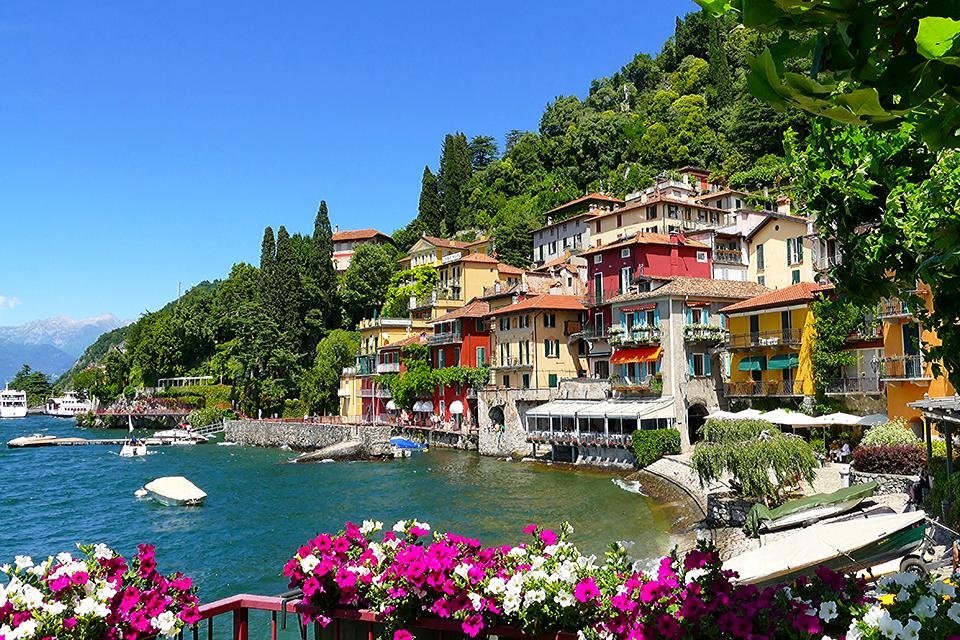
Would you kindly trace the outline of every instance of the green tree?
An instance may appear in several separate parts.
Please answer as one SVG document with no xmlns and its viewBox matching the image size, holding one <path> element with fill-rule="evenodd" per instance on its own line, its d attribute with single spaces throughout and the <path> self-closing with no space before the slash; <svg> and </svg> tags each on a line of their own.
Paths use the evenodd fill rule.
<svg viewBox="0 0 960 640">
<path fill-rule="evenodd" d="M 733 98 L 734 82 L 729 62 L 721 38 L 719 21 L 711 19 L 709 31 L 708 64 L 707 79 L 708 83 L 707 92 L 708 99 L 711 104 L 718 107 L 723 107 L 729 104 Z"/>
<path fill-rule="evenodd" d="M 410 297 L 422 299 L 430 295 L 439 282 L 439 275 L 436 269 L 430 265 L 424 265 L 396 272 L 391 279 L 382 313 L 383 317 L 406 317 L 409 312 Z"/>
<path fill-rule="evenodd" d="M 338 329 L 334 329 L 317 344 L 313 365 L 301 378 L 300 397 L 309 411 L 324 414 L 337 414 L 339 401 L 337 393 L 339 386 L 339 378 L 344 367 L 352 366 L 360 344 L 359 333 Z"/>
<path fill-rule="evenodd" d="M 10 382 L 9 386 L 13 389 L 26 392 L 28 405 L 32 407 L 42 405 L 50 396 L 52 389 L 50 377 L 42 372 L 33 370 L 25 363 Z"/>
<path fill-rule="evenodd" d="M 393 275 L 398 269 L 396 250 L 389 244 L 362 243 L 356 247 L 349 267 L 343 277 L 341 288 L 341 298 L 343 306 L 344 322 L 346 326 L 355 326 L 361 319 L 372 316 L 384 305 Z"/>
<path fill-rule="evenodd" d="M 430 234 L 435 235 L 439 233 L 443 214 L 443 203 L 440 196 L 438 183 L 437 179 L 428 166 L 425 166 L 422 177 L 417 219 L 420 229 Z M 416 237 L 420 236 L 418 232 Z"/>
<path fill-rule="evenodd" d="M 480 135 L 472 138 L 468 145 L 471 157 L 471 164 L 473 172 L 483 170 L 498 157 L 498 147 L 495 139 L 490 136 Z"/>
<path fill-rule="evenodd" d="M 502 210 L 493 234 L 496 241 L 497 253 L 499 259 L 508 264 L 522 268 L 530 267 L 532 247 L 530 241 L 532 231 L 540 225 L 535 211 L 537 203 L 531 198 L 522 196 L 510 200 Z"/>
<path fill-rule="evenodd" d="M 332 231 L 326 202 L 321 200 L 315 218 L 312 245 L 313 269 L 309 272 L 307 298 L 309 303 L 304 311 L 308 324 L 312 327 L 314 335 L 318 335 L 321 328 L 331 328 L 338 327 L 341 319 L 337 289 L 338 280 L 332 258 L 333 250 Z M 317 340 L 312 340 L 307 344 L 311 351 Z"/>
<path fill-rule="evenodd" d="M 275 309 L 268 309 L 273 315 L 281 332 L 285 334 L 287 347 L 298 352 L 303 336 L 304 328 L 301 315 L 302 299 L 302 290 L 300 273 L 287 230 L 281 225 L 277 231 L 275 272 L 276 304 Z"/>
<path fill-rule="evenodd" d="M 454 232 L 469 225 L 469 221 L 464 218 L 463 206 L 465 199 L 464 189 L 472 174 L 471 154 L 466 136 L 459 132 L 454 134 L 449 134 L 445 137 L 443 145 L 438 179 L 440 192 L 443 204 L 443 218 L 450 233 Z"/>
<path fill-rule="evenodd" d="M 261 247 L 261 252 L 259 268 L 260 278 L 260 299 L 263 304 L 269 308 L 276 306 L 276 287 L 275 276 L 276 254 L 276 246 L 274 234 L 272 227 L 267 226 L 264 231 Z"/>
</svg>

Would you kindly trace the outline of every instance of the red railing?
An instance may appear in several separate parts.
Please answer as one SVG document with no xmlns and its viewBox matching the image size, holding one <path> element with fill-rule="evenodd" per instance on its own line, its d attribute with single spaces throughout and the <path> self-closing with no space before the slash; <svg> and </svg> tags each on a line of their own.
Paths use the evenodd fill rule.
<svg viewBox="0 0 960 640">
<path fill-rule="evenodd" d="M 209 639 L 225 637 L 223 632 L 214 633 L 216 618 L 230 614 L 232 627 L 232 640 L 246 640 L 263 637 L 259 635 L 250 636 L 252 630 L 256 633 L 258 626 L 251 627 L 251 612 L 269 612 L 269 636 L 271 640 L 278 640 L 278 632 L 290 626 L 296 629 L 300 638 L 305 640 L 311 635 L 309 627 L 303 624 L 297 613 L 298 596 L 292 592 L 281 596 L 265 596 L 246 594 L 240 594 L 200 606 L 201 622 L 180 636 L 198 639 L 203 636 Z M 331 613 L 331 625 L 323 629 L 317 624 L 311 624 L 314 640 L 328 639 L 333 640 L 374 640 L 382 635 L 383 627 L 377 614 L 371 611 L 338 610 Z M 416 636 L 439 640 L 460 638 L 464 635 L 458 622 L 433 618 L 423 618 L 408 627 Z M 485 629 L 485 636 L 489 635 L 520 640 L 534 640 L 516 628 L 499 626 Z M 577 634 L 564 632 L 537 635 L 536 640 L 574 640 Z M 418 629 L 429 633 L 420 634 Z"/>
</svg>

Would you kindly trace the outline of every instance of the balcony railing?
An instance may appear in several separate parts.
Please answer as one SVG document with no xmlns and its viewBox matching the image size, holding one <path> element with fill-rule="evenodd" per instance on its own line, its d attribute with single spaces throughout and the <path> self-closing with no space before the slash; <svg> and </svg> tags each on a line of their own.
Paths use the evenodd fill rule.
<svg viewBox="0 0 960 640">
<path fill-rule="evenodd" d="M 491 361 L 490 366 L 491 369 L 504 369 L 527 368 L 532 368 L 532 364 L 529 362 L 522 362 L 521 358 L 517 356 L 512 356 L 505 358 L 494 357 Z"/>
<path fill-rule="evenodd" d="M 360 397 L 365 398 L 391 398 L 392 395 L 388 387 L 381 385 L 374 387 L 363 387 L 360 391 Z"/>
<path fill-rule="evenodd" d="M 583 339 L 592 340 L 607 339 L 609 336 L 610 327 L 598 327 L 591 325 L 589 326 L 585 326 L 580 334 Z"/>
<path fill-rule="evenodd" d="M 427 335 L 427 341 L 429 345 L 440 345 L 458 343 L 462 342 L 462 335 L 461 331 L 448 331 L 450 332 L 445 332 L 430 334 Z"/>
<path fill-rule="evenodd" d="M 907 303 L 898 299 L 888 299 L 882 303 L 877 317 L 882 319 L 903 318 L 913 317 L 913 313 Z"/>
<path fill-rule="evenodd" d="M 606 304 L 608 299 L 619 293 L 609 293 L 601 290 L 599 291 L 590 289 L 581 301 L 586 306 L 597 306 Z"/>
<path fill-rule="evenodd" d="M 400 369 L 400 362 L 391 362 L 389 363 L 378 363 L 376 369 L 377 374 L 397 373 Z"/>
<path fill-rule="evenodd" d="M 803 395 L 798 381 L 752 381 L 732 382 L 725 385 L 726 395 L 730 397 L 789 397 Z"/>
<path fill-rule="evenodd" d="M 848 378 L 839 378 L 828 380 L 826 384 L 825 394 L 830 395 L 847 395 L 860 394 L 873 395 L 882 393 L 882 387 L 879 378 L 857 377 L 850 377 Z"/>
<path fill-rule="evenodd" d="M 361 320 L 358 327 L 359 329 L 363 329 L 377 327 L 410 327 L 413 323 L 407 318 L 401 318 L 379 317 L 378 318 L 366 319 Z"/>
<path fill-rule="evenodd" d="M 740 265 L 744 264 L 742 252 L 738 250 L 714 250 L 714 262 L 718 264 L 723 264 Z"/>
<path fill-rule="evenodd" d="M 341 375 L 344 376 L 355 376 L 357 372 L 357 367 L 343 367 Z"/>
<path fill-rule="evenodd" d="M 351 395 L 351 391 L 349 388 L 339 387 L 337 393 L 338 397 L 348 397 Z"/>
<path fill-rule="evenodd" d="M 689 324 L 684 326 L 683 336 L 686 341 L 714 343 L 724 342 L 727 333 L 724 327 L 717 325 Z"/>
<path fill-rule="evenodd" d="M 532 442 L 565 446 L 566 445 L 591 446 L 632 449 L 632 434 L 605 434 L 601 432 L 544 431 L 527 431 L 527 441 Z"/>
<path fill-rule="evenodd" d="M 618 325 L 610 328 L 610 343 L 616 345 L 642 345 L 659 344 L 661 340 L 662 334 L 661 328 L 656 326 L 634 326 L 629 331 L 622 325 Z"/>
<path fill-rule="evenodd" d="M 914 355 L 910 356 L 899 356 L 884 358 L 879 361 L 879 376 L 881 380 L 928 380 L 932 378 L 929 368 L 921 355 Z"/>
<path fill-rule="evenodd" d="M 879 323 L 866 325 L 856 328 L 847 338 L 848 342 L 869 341 L 883 338 L 883 326 Z"/>
<path fill-rule="evenodd" d="M 842 263 L 842 255 L 838 254 L 831 255 L 821 255 L 813 262 L 814 269 L 818 271 L 827 271 L 834 268 Z"/>
<path fill-rule="evenodd" d="M 784 328 L 778 330 L 754 332 L 748 333 L 729 334 L 727 338 L 727 346 L 730 348 L 745 348 L 784 345 L 797 345 L 801 343 L 802 339 L 802 328 Z"/>
</svg>

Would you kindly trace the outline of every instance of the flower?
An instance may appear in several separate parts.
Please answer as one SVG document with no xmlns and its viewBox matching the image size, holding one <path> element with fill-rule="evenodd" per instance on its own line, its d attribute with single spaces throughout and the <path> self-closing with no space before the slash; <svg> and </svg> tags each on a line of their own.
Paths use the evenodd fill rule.
<svg viewBox="0 0 960 640">
<path fill-rule="evenodd" d="M 956 588 L 947 582 L 940 580 L 936 580 L 931 586 L 931 591 L 938 596 L 944 599 L 951 599 L 956 597 Z"/>
<path fill-rule="evenodd" d="M 948 618 L 960 626 L 960 603 L 953 603 L 947 610 L 946 614 Z"/>
<path fill-rule="evenodd" d="M 393 640 L 413 640 L 414 637 L 411 632 L 405 629 L 397 629 L 394 633 Z"/>
<path fill-rule="evenodd" d="M 896 640 L 903 630 L 903 625 L 900 621 L 893 618 L 887 610 L 884 610 L 878 621 L 878 628 L 881 634 L 890 640 Z"/>
<path fill-rule="evenodd" d="M 366 535 L 381 530 L 383 526 L 383 522 L 380 521 L 364 520 L 359 530 L 361 534 Z"/>
<path fill-rule="evenodd" d="M 311 573 L 320 563 L 319 559 L 313 554 L 310 554 L 300 559 L 299 563 L 301 568 L 304 573 Z"/>
<path fill-rule="evenodd" d="M 18 571 L 21 571 L 33 566 L 33 562 L 31 557 L 26 555 L 16 555 L 15 558 L 15 566 Z"/>
<path fill-rule="evenodd" d="M 543 543 L 547 545 L 553 545 L 557 542 L 558 538 L 555 532 L 549 529 L 545 529 L 540 532 L 540 538 Z"/>
<path fill-rule="evenodd" d="M 838 617 L 838 610 L 837 603 L 833 601 L 825 601 L 820 605 L 818 614 L 819 618 L 825 622 L 830 622 Z"/>
<path fill-rule="evenodd" d="M 574 590 L 574 597 L 583 604 L 600 596 L 600 592 L 595 581 L 592 577 L 579 581 Z"/>
<path fill-rule="evenodd" d="M 919 597 L 911 613 L 921 619 L 933 618 L 937 613 L 938 607 L 936 599 L 927 595 Z"/>
<path fill-rule="evenodd" d="M 902 630 L 899 636 L 901 640 L 918 640 L 922 625 L 917 619 L 910 619 L 907 624 L 903 626 Z"/>
</svg>

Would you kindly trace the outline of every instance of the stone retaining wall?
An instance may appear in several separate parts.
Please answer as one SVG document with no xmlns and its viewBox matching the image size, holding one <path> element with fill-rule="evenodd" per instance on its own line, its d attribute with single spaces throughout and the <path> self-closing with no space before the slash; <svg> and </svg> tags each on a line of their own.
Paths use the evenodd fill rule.
<svg viewBox="0 0 960 640">
<path fill-rule="evenodd" d="M 427 430 L 420 428 L 414 428 L 398 426 L 393 426 L 393 433 L 427 445 L 428 447 L 447 448 L 463 450 L 478 450 L 478 433 L 466 433 L 438 430 Z"/>
<path fill-rule="evenodd" d="M 747 515 L 754 503 L 745 500 L 730 492 L 713 492 L 706 495 L 707 509 L 707 523 L 712 527 L 741 527 L 745 524 Z"/>
<path fill-rule="evenodd" d="M 481 455 L 525 457 L 531 455 L 533 451 L 532 445 L 526 441 L 525 416 L 529 409 L 554 399 L 559 395 L 557 389 L 484 389 L 477 392 L 477 408 L 479 432 L 478 448 Z M 502 412 L 503 420 L 499 420 L 499 412 Z"/>
<path fill-rule="evenodd" d="M 878 483 L 877 495 L 900 493 L 908 493 L 911 485 L 919 480 L 919 476 L 911 476 L 888 474 L 874 474 L 861 472 L 851 467 L 850 470 L 850 484 L 865 484 L 874 481 Z"/>
<path fill-rule="evenodd" d="M 288 447 L 293 450 L 302 451 L 321 449 L 336 444 L 353 440 L 361 442 L 363 454 L 368 457 L 382 457 L 390 455 L 390 426 L 365 426 L 296 422 L 283 422 L 248 420 L 227 420 L 225 424 L 225 439 L 248 446 L 269 447 Z"/>
</svg>

